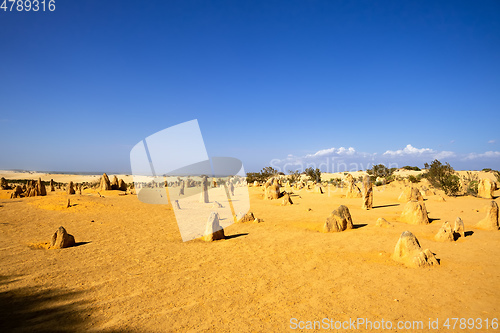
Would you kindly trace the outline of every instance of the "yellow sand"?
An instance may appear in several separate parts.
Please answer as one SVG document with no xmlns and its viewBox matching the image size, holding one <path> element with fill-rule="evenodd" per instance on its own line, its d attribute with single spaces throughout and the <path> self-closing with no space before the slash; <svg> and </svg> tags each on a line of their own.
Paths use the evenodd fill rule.
<svg viewBox="0 0 500 333">
<path fill-rule="evenodd" d="M 158 332 L 177 331 L 242 332 L 277 332 L 290 330 L 290 318 L 306 321 L 330 319 L 339 320 L 361 317 L 370 320 L 403 320 L 428 322 L 429 318 L 444 320 L 449 317 L 491 319 L 500 317 L 500 294 L 498 290 L 500 271 L 500 233 L 475 229 L 474 225 L 487 214 L 483 209 L 489 200 L 470 197 L 446 198 L 446 202 L 437 201 L 438 196 L 429 196 L 425 202 L 432 224 L 422 226 L 409 225 L 397 222 L 404 205 L 397 200 L 402 188 L 398 183 L 374 188 L 374 210 L 361 210 L 362 199 L 344 199 L 341 191 L 332 189 L 323 195 L 302 191 L 291 196 L 295 205 L 282 207 L 280 201 L 262 200 L 262 189 L 250 187 L 251 209 L 263 223 L 233 224 L 224 230 L 229 239 L 210 243 L 197 240 L 182 243 L 171 206 L 141 204 L 135 195 L 118 196 L 116 190 L 99 197 L 95 191 L 87 190 L 81 195 L 68 196 L 62 191 L 48 193 L 46 197 L 0 200 L 0 311 L 2 331 L 31 329 L 51 331 L 55 329 L 70 331 L 76 330 Z M 400 235 L 405 229 L 414 233 L 423 247 L 435 252 L 442 265 L 434 268 L 412 269 L 392 261 L 390 257 Z M 342 203 L 349 208 L 356 229 L 328 234 L 318 232 L 331 211 Z M 433 237 L 444 221 L 454 222 L 457 216 L 461 217 L 470 236 L 453 243 L 436 242 Z M 76 240 L 78 246 L 60 250 L 45 250 L 44 245 L 61 224 Z M 394 224 L 395 228 L 379 228 L 374 225 L 379 216 Z M 73 205 L 64 209 L 69 196 Z M 435 332 L 449 332 L 454 330 L 440 329 Z"/>
</svg>

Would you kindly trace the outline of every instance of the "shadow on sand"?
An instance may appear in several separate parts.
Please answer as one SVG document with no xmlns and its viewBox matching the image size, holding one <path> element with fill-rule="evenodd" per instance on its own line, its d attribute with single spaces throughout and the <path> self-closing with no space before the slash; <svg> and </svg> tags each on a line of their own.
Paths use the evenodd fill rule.
<svg viewBox="0 0 500 333">
<path fill-rule="evenodd" d="M 401 204 L 397 203 L 399 204 L 392 204 L 384 205 L 374 206 L 371 208 L 375 209 L 378 208 L 382 208 L 391 207 L 398 206 Z"/>
<path fill-rule="evenodd" d="M 239 234 L 229 235 L 224 238 L 229 239 L 230 239 L 239 237 L 248 235 L 248 233 L 241 233 Z"/>
<path fill-rule="evenodd" d="M 19 280 L 17 276 L 0 276 L 0 285 L 4 291 L 0 292 L 0 320 L 3 333 L 15 331 L 20 332 L 26 331 L 49 332 L 77 331 L 83 329 L 84 319 L 84 314 L 77 308 L 87 303 L 87 301 L 82 300 L 82 292 L 65 291 L 59 290 L 31 287 L 9 288 L 6 286 Z"/>
</svg>

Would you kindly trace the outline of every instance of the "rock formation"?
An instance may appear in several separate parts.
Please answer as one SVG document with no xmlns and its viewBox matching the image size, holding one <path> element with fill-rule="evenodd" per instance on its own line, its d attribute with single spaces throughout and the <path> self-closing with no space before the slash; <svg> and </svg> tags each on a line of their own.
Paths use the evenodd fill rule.
<svg viewBox="0 0 500 333">
<path fill-rule="evenodd" d="M 292 205 L 293 203 L 293 201 L 292 201 L 290 196 L 288 192 L 285 192 L 282 199 L 282 206 Z"/>
<path fill-rule="evenodd" d="M 280 197 L 280 187 L 277 179 L 275 178 L 272 182 L 272 184 L 266 187 L 265 188 L 264 199 L 272 200 L 277 199 Z"/>
<path fill-rule="evenodd" d="M 75 245 L 75 241 L 74 237 L 66 232 L 65 228 L 61 226 L 57 230 L 52 237 L 50 245 L 51 250 L 52 249 L 58 249 L 70 247 Z"/>
<path fill-rule="evenodd" d="M 491 201 L 486 207 L 487 211 L 487 214 L 485 218 L 479 221 L 476 227 L 483 229 L 490 230 L 498 230 L 499 228 L 498 215 L 499 214 L 498 210 L 498 206 L 496 202 L 495 201 Z"/>
<path fill-rule="evenodd" d="M 179 188 L 180 186 L 179 191 L 179 196 L 182 195 L 184 195 L 185 187 L 185 182 L 186 181 L 182 180 L 180 182 Z"/>
<path fill-rule="evenodd" d="M 37 194 L 38 195 L 42 196 L 46 196 L 47 195 L 46 188 L 44 184 L 41 180 L 41 178 L 38 178 L 38 180 L 36 184 Z"/>
<path fill-rule="evenodd" d="M 455 240 L 456 239 L 459 237 L 465 238 L 465 229 L 464 224 L 461 218 L 459 217 L 456 218 L 453 231 L 454 235 Z"/>
<path fill-rule="evenodd" d="M 445 221 L 434 238 L 438 241 L 447 242 L 453 241 L 455 240 L 453 231 L 449 222 Z"/>
<path fill-rule="evenodd" d="M 419 201 L 423 202 L 423 198 L 420 192 L 417 188 L 410 186 L 406 186 L 403 190 L 398 199 L 398 201 L 403 202 L 414 201 Z"/>
<path fill-rule="evenodd" d="M 75 192 L 74 185 L 72 181 L 70 181 L 70 182 L 67 189 L 67 193 L 71 195 L 75 194 Z"/>
<path fill-rule="evenodd" d="M 207 221 L 205 232 L 202 239 L 208 242 L 222 239 L 225 239 L 224 231 L 222 227 L 220 226 L 219 221 L 219 214 L 216 212 L 211 212 L 211 213 Z"/>
<path fill-rule="evenodd" d="M 482 179 L 480 179 L 478 186 L 478 197 L 490 199 L 494 198 L 493 197 L 493 192 L 495 188 L 495 184 L 490 179 L 486 178 Z"/>
<path fill-rule="evenodd" d="M 363 201 L 362 205 L 362 209 L 368 210 L 373 208 L 373 185 L 368 175 L 365 175 L 363 179 L 362 193 Z"/>
<path fill-rule="evenodd" d="M 360 190 L 356 184 L 354 179 L 351 174 L 347 174 L 344 179 L 344 183 L 345 183 L 347 187 L 346 198 L 361 198 L 362 194 Z"/>
<path fill-rule="evenodd" d="M 51 192 L 55 191 L 54 184 L 54 182 L 52 178 L 50 181 L 50 190 Z"/>
<path fill-rule="evenodd" d="M 208 177 L 206 176 L 202 176 L 201 187 L 200 199 L 199 202 L 202 203 L 209 203 L 208 188 Z"/>
<path fill-rule="evenodd" d="M 244 214 L 241 212 L 237 214 L 236 218 L 236 222 L 239 223 L 253 222 L 257 219 L 253 216 L 255 215 L 251 212 Z"/>
<path fill-rule="evenodd" d="M 376 226 L 381 227 L 387 228 L 390 227 L 394 227 L 394 225 L 387 221 L 383 218 L 378 218 L 376 222 Z"/>
<path fill-rule="evenodd" d="M 181 209 L 179 203 L 179 201 L 178 200 L 174 200 L 173 205 L 174 208 L 177 209 Z"/>
<path fill-rule="evenodd" d="M 219 201 L 214 201 L 213 205 L 212 206 L 213 209 L 222 208 L 223 208 L 223 205 L 218 202 Z"/>
<path fill-rule="evenodd" d="M 118 190 L 118 188 L 119 184 L 118 186 L 119 181 L 116 175 L 114 175 L 112 180 L 110 184 L 111 188 L 111 190 Z"/>
<path fill-rule="evenodd" d="M 323 227 L 323 232 L 340 232 L 349 229 L 353 229 L 353 224 L 351 216 L 349 211 L 347 207 L 341 204 L 337 209 L 333 211 L 327 219 Z"/>
<path fill-rule="evenodd" d="M 1 177 L 0 180 L 0 189 L 2 190 L 6 190 L 10 189 L 10 187 L 7 182 L 7 180 L 3 177 Z"/>
<path fill-rule="evenodd" d="M 109 178 L 106 173 L 104 173 L 101 178 L 100 185 L 99 187 L 100 191 L 104 191 L 111 190 L 111 184 Z"/>
<path fill-rule="evenodd" d="M 21 198 L 22 194 L 23 194 L 23 190 L 21 186 L 19 185 L 17 185 L 14 189 L 13 193 L 11 194 L 11 198 Z"/>
<path fill-rule="evenodd" d="M 396 261 L 404 264 L 409 267 L 421 267 L 439 265 L 438 261 L 429 249 L 422 250 L 422 249 L 416 237 L 409 231 L 404 231 L 401 235 L 397 243 L 393 254 L 392 259 Z"/>
<path fill-rule="evenodd" d="M 413 224 L 429 224 L 429 221 L 425 205 L 423 202 L 415 201 L 409 201 L 405 206 L 400 218 L 402 222 Z"/>
<path fill-rule="evenodd" d="M 118 184 L 118 190 L 125 191 L 127 190 L 127 184 L 122 180 L 124 179 L 119 179 Z"/>
<path fill-rule="evenodd" d="M 316 184 L 314 190 L 315 193 L 322 194 L 324 193 L 322 186 L 320 184 Z"/>
</svg>

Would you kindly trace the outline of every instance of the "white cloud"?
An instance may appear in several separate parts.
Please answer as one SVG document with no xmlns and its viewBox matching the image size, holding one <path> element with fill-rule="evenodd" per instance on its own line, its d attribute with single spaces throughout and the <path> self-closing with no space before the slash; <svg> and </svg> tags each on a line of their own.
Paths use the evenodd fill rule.
<svg viewBox="0 0 500 333">
<path fill-rule="evenodd" d="M 356 154 L 356 150 L 352 147 L 350 147 L 346 149 L 345 147 L 341 147 L 337 149 L 333 147 L 326 149 L 320 150 L 313 154 L 308 154 L 303 157 L 306 158 L 311 158 L 318 157 L 333 156 L 338 155 L 336 156 L 349 155 L 353 156 L 352 155 Z"/>
<path fill-rule="evenodd" d="M 451 151 L 442 151 L 440 152 L 439 152 L 434 155 L 434 159 L 442 159 L 446 158 L 455 157 L 456 155 L 457 154 Z"/>
<path fill-rule="evenodd" d="M 488 159 L 493 158 L 500 158 L 500 152 L 496 151 L 488 151 L 484 153 L 471 153 L 467 154 L 464 158 L 465 160 L 484 159 L 484 158 Z"/>
<path fill-rule="evenodd" d="M 319 151 L 301 156 L 295 156 L 289 153 L 285 159 L 275 159 L 271 161 L 271 166 L 281 168 L 286 171 L 298 168 L 302 170 L 308 167 L 318 167 L 327 172 L 336 172 L 342 168 L 346 168 L 350 171 L 371 168 L 372 165 L 382 163 L 386 165 L 392 165 L 396 167 L 404 165 L 422 165 L 436 159 L 453 163 L 467 167 L 473 163 L 500 163 L 500 151 L 489 151 L 482 153 L 471 152 L 467 154 L 450 151 L 438 151 L 431 148 L 418 148 L 408 144 L 404 148 L 397 150 L 388 150 L 381 154 L 364 152 L 360 152 L 352 147 L 327 148 Z M 466 162 L 470 164 L 462 164 Z"/>
<path fill-rule="evenodd" d="M 429 154 L 436 153 L 433 149 L 427 148 L 417 148 L 413 147 L 410 143 L 406 147 L 400 150 L 393 151 L 389 150 L 386 151 L 383 155 L 399 156 L 416 155 Z"/>
<path fill-rule="evenodd" d="M 489 140 L 488 142 L 489 144 L 493 144 L 496 143 L 496 140 Z"/>
</svg>

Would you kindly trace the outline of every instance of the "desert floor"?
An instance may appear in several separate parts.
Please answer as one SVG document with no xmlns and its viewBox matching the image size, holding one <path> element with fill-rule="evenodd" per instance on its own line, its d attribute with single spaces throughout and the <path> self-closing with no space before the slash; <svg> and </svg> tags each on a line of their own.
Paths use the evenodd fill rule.
<svg viewBox="0 0 500 333">
<path fill-rule="evenodd" d="M 332 188 L 323 195 L 302 190 L 291 196 L 295 205 L 283 207 L 280 200 L 262 200 L 262 188 L 250 188 L 251 211 L 264 222 L 232 224 L 225 229 L 227 239 L 210 243 L 196 240 L 183 243 L 171 206 L 142 204 L 134 195 L 118 195 L 119 191 L 106 191 L 100 198 L 94 190 L 85 190 L 82 195 L 67 195 L 64 191 L 49 192 L 46 197 L 7 199 L 9 192 L 0 190 L 0 331 L 48 331 L 163 332 L 170 331 L 251 332 L 290 331 L 292 317 L 300 321 L 345 320 L 363 318 L 372 321 L 422 321 L 425 329 L 393 330 L 419 332 L 465 332 L 471 330 L 447 329 L 440 325 L 448 318 L 500 319 L 500 231 L 483 231 L 473 226 L 486 215 L 485 207 L 490 200 L 472 197 L 445 197 L 446 202 L 438 201 L 439 195 L 425 197 L 431 225 L 410 225 L 397 222 L 405 204 L 397 200 L 404 185 L 394 183 L 375 188 L 373 210 L 361 210 L 361 199 L 345 199 L 341 190 Z M 407 268 L 390 258 L 400 234 L 407 229 L 415 234 L 423 248 L 429 248 L 440 261 L 440 266 L 428 268 Z M 329 213 L 342 204 L 349 208 L 356 228 L 340 233 L 319 233 Z M 457 216 L 463 218 L 468 236 L 453 243 L 436 242 L 433 238 L 444 221 L 454 222 Z M 38 249 L 36 245 L 48 241 L 60 225 L 76 238 L 77 246 L 59 250 Z M 393 228 L 380 228 L 374 224 L 380 216 L 394 224 Z M 428 329 L 428 319 L 439 319 L 440 330 Z M 73 206 L 66 209 L 67 197 Z M 364 325 L 357 331 L 367 331 Z"/>
</svg>

